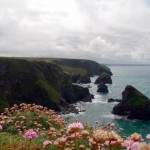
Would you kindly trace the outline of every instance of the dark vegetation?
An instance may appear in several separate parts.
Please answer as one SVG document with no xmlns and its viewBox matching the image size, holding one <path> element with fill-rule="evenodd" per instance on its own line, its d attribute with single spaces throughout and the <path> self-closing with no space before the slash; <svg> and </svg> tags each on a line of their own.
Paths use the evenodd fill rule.
<svg viewBox="0 0 150 150">
<path fill-rule="evenodd" d="M 4 108 L 13 106 L 13 104 L 19 104 L 23 102 L 28 103 L 35 103 L 41 105 L 46 106 L 57 111 L 66 110 L 64 109 L 69 108 L 69 104 L 79 101 L 91 101 L 92 96 L 89 93 L 88 89 L 81 87 L 77 87 L 73 85 L 71 80 L 73 75 L 84 76 L 91 76 L 95 74 L 99 74 L 106 69 L 111 75 L 111 71 L 105 66 L 92 61 L 86 60 L 57 59 L 39 58 L 0 58 L 0 111 L 3 111 Z"/>
</svg>

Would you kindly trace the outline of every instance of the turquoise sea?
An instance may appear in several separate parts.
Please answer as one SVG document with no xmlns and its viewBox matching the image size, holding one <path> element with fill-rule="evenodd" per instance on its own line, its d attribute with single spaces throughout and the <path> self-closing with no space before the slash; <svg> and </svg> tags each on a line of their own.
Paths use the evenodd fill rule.
<svg viewBox="0 0 150 150">
<path fill-rule="evenodd" d="M 132 85 L 148 97 L 150 98 L 150 66 L 109 66 L 113 74 L 112 78 L 113 82 L 113 84 L 112 85 L 108 85 L 109 90 L 109 94 L 101 94 L 96 92 L 97 88 L 97 86 L 93 83 L 97 77 L 96 76 L 91 78 L 92 83 L 81 85 L 85 87 L 90 87 L 89 89 L 92 94 L 94 95 L 94 100 L 90 103 L 85 103 L 81 102 L 76 104 L 77 107 L 81 110 L 85 110 L 85 112 L 81 113 L 78 115 L 71 114 L 63 116 L 67 121 L 71 122 L 77 119 L 88 123 L 93 126 L 94 124 L 95 126 L 95 121 L 99 121 L 99 125 L 104 125 L 111 122 L 117 124 L 115 125 L 119 128 L 123 128 L 124 130 L 122 134 L 127 135 L 131 134 L 135 132 L 140 133 L 142 134 L 144 139 L 146 134 L 150 133 L 150 121 L 129 120 L 121 117 L 120 116 L 116 116 L 112 114 L 111 113 L 113 106 L 117 104 L 116 102 L 114 103 L 107 103 L 107 99 L 110 98 L 121 99 L 123 90 L 125 89 L 126 85 Z"/>
</svg>

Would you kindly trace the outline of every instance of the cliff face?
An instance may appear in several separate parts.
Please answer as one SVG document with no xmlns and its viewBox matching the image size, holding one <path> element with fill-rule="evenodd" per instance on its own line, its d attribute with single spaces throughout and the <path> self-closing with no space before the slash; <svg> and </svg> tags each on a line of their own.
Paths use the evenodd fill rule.
<svg viewBox="0 0 150 150">
<path fill-rule="evenodd" d="M 126 87 L 122 94 L 122 99 L 118 105 L 114 106 L 112 113 L 119 115 L 126 116 L 130 119 L 135 119 L 146 120 L 150 120 L 150 99 L 148 98 L 139 91 L 132 86 L 130 85 Z"/>
<path fill-rule="evenodd" d="M 110 69 L 106 66 L 98 63 L 94 61 L 89 60 L 75 59 L 54 59 L 53 62 L 57 64 L 76 68 L 81 68 L 87 70 L 87 73 L 89 76 L 98 75 L 104 72 L 109 73 L 107 74 L 112 75 L 112 73 Z"/>
<path fill-rule="evenodd" d="M 33 62 L 21 59 L 17 59 L 1 58 L 0 61 L 0 111 L 1 111 L 6 107 L 12 106 L 14 103 L 18 104 L 23 102 L 28 103 L 34 103 L 42 105 L 55 110 L 58 111 L 69 103 L 71 103 L 85 99 L 90 96 L 89 92 L 88 92 L 80 99 L 75 91 L 74 85 L 72 85 L 71 81 L 67 74 L 64 73 L 60 66 L 51 63 L 34 61 Z M 85 90 L 86 89 L 80 88 L 81 92 Z"/>
</svg>

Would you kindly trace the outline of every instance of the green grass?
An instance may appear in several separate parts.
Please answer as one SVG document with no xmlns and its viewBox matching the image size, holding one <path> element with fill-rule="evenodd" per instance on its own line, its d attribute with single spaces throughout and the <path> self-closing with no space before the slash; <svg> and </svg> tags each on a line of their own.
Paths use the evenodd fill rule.
<svg viewBox="0 0 150 150">
<path fill-rule="evenodd" d="M 102 78 L 110 77 L 110 75 L 108 73 L 104 72 L 99 76 Z"/>
<path fill-rule="evenodd" d="M 78 75 L 82 75 L 83 76 L 87 74 L 87 70 L 85 69 L 79 68 L 75 68 L 67 66 L 62 66 L 61 64 L 61 68 L 62 68 L 64 72 L 67 72 L 71 74 Z"/>
<path fill-rule="evenodd" d="M 12 59 L 10 59 L 10 63 L 8 75 L 10 76 L 16 73 L 21 72 L 28 72 L 29 68 L 28 63 L 26 60 Z"/>
<path fill-rule="evenodd" d="M 23 57 L 19 58 L 15 57 L 16 58 L 5 58 L 11 60 L 11 64 L 10 73 L 14 73 L 18 71 L 19 69 L 19 71 L 28 70 L 27 61 L 33 62 L 37 62 L 41 61 L 43 62 L 52 63 L 56 60 L 61 60 L 61 57 L 60 59 L 58 58 L 59 59 L 55 58 L 33 58 Z M 66 66 L 61 65 L 61 67 L 64 72 L 69 72 L 67 73 L 78 75 L 78 74 L 81 75 L 85 75 L 87 74 L 87 70 L 82 68 L 77 68 Z M 19 61 L 22 61 L 20 64 Z M 82 60 L 81 61 L 82 63 Z"/>
<path fill-rule="evenodd" d="M 61 95 L 52 87 L 54 86 L 52 86 L 45 80 L 39 79 L 36 83 L 36 84 L 46 91 L 51 100 L 55 103 L 59 103 L 62 99 Z"/>
<path fill-rule="evenodd" d="M 77 68 L 61 65 L 60 65 L 63 71 L 66 72 L 70 73 L 71 74 L 79 75 L 83 75 L 83 76 L 87 74 L 87 70 L 82 68 Z M 55 58 L 25 58 L 25 60 L 32 61 L 41 61 L 45 62 L 52 63 L 56 60 L 62 60 L 58 58 L 59 59 Z M 82 60 L 81 61 L 82 63 Z M 83 61 L 84 63 L 84 60 Z"/>
<path fill-rule="evenodd" d="M 139 109 L 140 108 L 144 108 L 148 102 L 147 103 L 147 99 L 146 101 L 144 97 L 142 99 L 142 94 L 138 92 L 135 91 L 130 94 L 131 102 L 132 106 L 135 108 Z"/>
<path fill-rule="evenodd" d="M 41 61 L 51 63 L 53 63 L 54 59 L 52 58 L 22 58 L 28 61 L 36 62 L 37 61 Z"/>
<path fill-rule="evenodd" d="M 0 109 L 1 113 L 4 109 L 4 108 L 9 107 L 10 100 L 11 98 L 11 102 L 16 101 L 21 101 L 23 100 L 19 97 L 27 98 L 31 96 L 27 96 L 32 93 L 32 97 L 36 99 L 36 101 L 42 101 L 41 98 L 37 99 L 35 91 L 39 91 L 39 95 L 45 99 L 49 104 L 51 103 L 56 107 L 63 99 L 61 95 L 60 91 L 57 87 L 65 85 L 65 83 L 62 85 L 62 80 L 65 80 L 64 74 L 61 68 L 56 65 L 52 64 L 49 64 L 51 60 L 51 59 L 44 59 L 20 58 L 0 58 L 0 62 L 4 62 L 5 67 L 7 68 L 3 72 L 6 73 L 1 75 L 1 81 L 6 80 L 6 82 L 3 82 L 10 88 L 5 88 L 1 90 L 0 95 Z M 49 63 L 38 63 L 42 60 Z M 5 94 L 6 92 L 11 93 L 12 94 Z M 43 103 L 46 105 L 44 101 L 40 103 Z M 33 61 L 37 61 L 37 62 L 33 62 Z"/>
<path fill-rule="evenodd" d="M 83 66 L 82 65 L 87 62 L 88 64 L 88 60 L 89 61 L 91 60 L 77 59 L 69 59 L 65 58 L 67 59 L 59 58 L 40 58 L 24 57 L 14 57 L 10 58 L 0 58 L 1 59 L 7 59 L 11 61 L 12 62 L 11 64 L 10 73 L 13 74 L 17 72 L 18 71 L 28 70 L 28 66 L 27 63 L 30 62 L 40 62 L 40 61 L 49 63 L 53 63 L 58 65 L 57 62 L 58 61 L 59 63 L 59 61 L 63 63 L 64 60 L 64 62 L 68 60 L 68 64 L 70 60 L 71 61 L 75 61 L 77 60 L 79 61 L 76 61 L 80 63 L 82 67 L 81 68 L 79 67 L 73 67 L 65 65 L 60 65 L 63 71 L 66 72 L 70 73 L 71 74 L 84 76 L 87 75 L 88 71 L 88 69 Z M 107 71 L 107 67 L 106 66 L 101 64 L 101 66 L 99 63 L 99 67 L 103 70 L 104 67 Z M 20 63 L 19 62 L 19 61 L 23 61 Z M 22 63 L 23 62 L 24 60 L 24 63 Z M 105 74 L 106 76 L 106 73 Z"/>
<path fill-rule="evenodd" d="M 38 148 L 40 149 L 43 149 L 43 143 L 45 139 L 42 137 L 40 137 L 36 139 L 32 139 L 30 142 L 30 140 L 26 140 L 22 137 L 24 136 L 20 134 L 13 134 L 13 135 L 9 133 L 2 133 L 4 134 L 0 134 L 0 149 L 3 150 L 9 150 L 7 149 L 16 150 L 28 150 L 32 149 L 33 150 L 38 144 Z"/>
</svg>

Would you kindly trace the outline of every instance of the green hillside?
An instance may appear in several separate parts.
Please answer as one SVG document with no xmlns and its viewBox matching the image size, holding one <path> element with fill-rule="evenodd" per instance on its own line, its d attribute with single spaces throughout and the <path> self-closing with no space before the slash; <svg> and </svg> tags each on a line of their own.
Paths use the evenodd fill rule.
<svg viewBox="0 0 150 150">
<path fill-rule="evenodd" d="M 75 74 L 73 73 L 85 74 L 86 70 L 79 68 L 74 68 L 70 67 L 62 66 L 52 63 L 51 59 L 45 59 L 21 58 L 0 58 L 0 111 L 3 111 L 4 107 L 9 107 L 13 105 L 14 103 L 19 104 L 23 102 L 28 103 L 34 103 L 42 105 L 55 110 L 59 111 L 65 108 L 63 107 L 68 107 L 68 104 L 71 103 L 82 100 L 83 97 L 84 101 L 85 100 L 87 96 L 89 101 L 89 94 L 90 96 L 88 89 L 85 90 L 84 88 L 80 87 L 79 90 L 82 94 L 83 92 L 81 100 L 78 97 L 78 93 L 76 93 L 76 87 L 72 84 L 71 79 L 68 73 Z M 64 72 L 68 72 L 67 74 Z M 61 69 L 63 68 L 64 70 Z"/>
<path fill-rule="evenodd" d="M 33 62 L 38 62 L 40 61 L 50 63 L 54 63 L 58 65 L 60 65 L 64 72 L 67 72 L 73 74 L 78 74 L 83 75 L 83 76 L 88 74 L 88 75 L 92 76 L 94 75 L 98 75 L 104 72 L 108 73 L 108 74 L 112 75 L 112 72 L 111 71 L 106 65 L 97 63 L 97 62 L 91 60 L 79 59 L 73 59 L 57 58 L 34 58 L 22 57 L 16 58 L 18 57 L 14 58 L 18 60 L 22 59 L 20 60 L 25 60 Z"/>
</svg>

